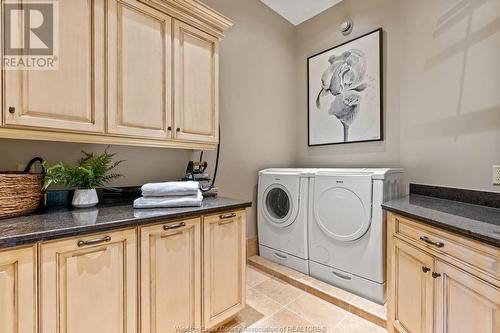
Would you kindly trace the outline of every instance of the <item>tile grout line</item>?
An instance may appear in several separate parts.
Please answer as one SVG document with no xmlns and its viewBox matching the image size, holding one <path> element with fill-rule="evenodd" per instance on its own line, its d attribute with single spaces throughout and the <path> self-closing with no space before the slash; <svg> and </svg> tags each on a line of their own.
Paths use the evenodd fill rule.
<svg viewBox="0 0 500 333">
<path fill-rule="evenodd" d="M 265 316 L 257 321 L 248 327 L 252 327 L 258 323 L 270 318 L 276 314 L 284 309 L 288 310 L 289 311 L 288 307 L 287 309 L 286 307 L 298 298 L 304 294 L 304 293 L 301 289 L 301 294 L 297 295 L 296 297 L 292 298 L 292 300 L 284 305 L 280 303 L 273 300 L 272 298 L 257 290 L 260 293 L 274 302 L 280 305 L 280 308 L 267 316 Z M 255 288 L 257 285 L 251 288 L 251 289 Z M 267 281 L 268 280 L 261 282 L 263 283 Z M 260 285 L 261 283 L 257 284 Z M 308 321 L 309 323 L 309 320 L 305 320 Z M 301 318 L 304 319 L 306 318 Z"/>
<path fill-rule="evenodd" d="M 385 328 L 385 325 L 379 321 L 385 322 L 387 320 L 380 317 L 376 314 L 371 311 L 367 310 L 355 305 L 351 304 L 351 302 L 332 295 L 328 295 L 339 301 L 344 303 L 348 306 L 345 308 L 327 300 L 309 291 L 308 289 L 315 289 L 319 292 L 323 292 L 321 290 L 308 285 L 292 277 L 288 277 L 285 273 L 281 272 L 269 267 L 265 267 L 265 262 L 263 263 L 254 261 L 249 258 L 248 263 L 254 270 L 260 271 L 269 275 L 276 279 L 280 280 L 294 287 L 319 298 L 329 303 L 339 307 L 352 314 L 356 316 L 364 319 L 380 327 Z M 300 285 L 299 287 L 286 280 L 288 279 L 292 280 Z M 359 314 L 352 311 L 355 310 L 364 314 Z M 374 322 L 373 318 L 377 318 Z"/>
<path fill-rule="evenodd" d="M 295 286 L 273 274 L 267 273 L 267 272 L 256 267 L 250 267 L 259 273 L 267 274 L 266 279 L 248 288 L 255 291 L 266 299 L 279 305 L 279 308 L 275 311 L 253 323 L 244 329 L 252 327 L 272 317 L 283 310 L 287 310 L 303 320 L 319 327 L 325 328 L 325 333 L 333 333 L 351 316 L 367 321 L 379 327 L 381 326 L 360 316 L 355 313 L 351 312 L 351 307 L 356 307 L 349 304 L 349 309 L 345 309 L 322 298 L 308 292 L 308 291 Z M 291 304 L 301 297 L 306 295 L 309 295 L 314 298 L 316 298 L 320 301 L 330 304 L 346 312 L 342 319 L 337 324 L 330 328 L 315 320 L 308 319 L 301 314 L 295 311 L 289 307 Z M 289 302 L 283 305 L 262 292 L 255 288 L 269 280 L 274 280 L 283 283 L 292 288 L 299 290 L 300 294 L 291 299 Z"/>
<path fill-rule="evenodd" d="M 293 313 L 304 320 L 312 324 L 318 326 L 316 327 L 326 328 L 324 329 L 328 328 L 315 320 L 311 320 L 306 318 L 301 314 L 297 312 L 290 308 L 286 307 L 287 310 Z M 340 321 L 342 321 L 346 318 L 344 318 Z M 290 301 L 289 305 L 291 303 Z M 346 315 L 347 317 L 347 314 Z"/>
<path fill-rule="evenodd" d="M 353 313 L 347 312 L 343 319 L 334 327 L 332 329 L 331 333 L 334 333 L 337 328 L 339 328 L 342 323 L 347 319 L 349 315 L 353 315 L 351 314 Z"/>
</svg>

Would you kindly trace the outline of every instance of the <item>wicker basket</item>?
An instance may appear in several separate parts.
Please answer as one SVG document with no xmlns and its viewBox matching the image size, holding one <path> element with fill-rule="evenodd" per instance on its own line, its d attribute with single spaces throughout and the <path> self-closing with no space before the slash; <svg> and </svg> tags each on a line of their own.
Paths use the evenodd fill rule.
<svg viewBox="0 0 500 333">
<path fill-rule="evenodd" d="M 0 172 L 0 219 L 25 215 L 34 211 L 39 207 L 43 197 L 43 189 L 44 173 L 14 172 Z M 28 165 L 27 169 L 30 170 L 33 160 Z"/>
</svg>

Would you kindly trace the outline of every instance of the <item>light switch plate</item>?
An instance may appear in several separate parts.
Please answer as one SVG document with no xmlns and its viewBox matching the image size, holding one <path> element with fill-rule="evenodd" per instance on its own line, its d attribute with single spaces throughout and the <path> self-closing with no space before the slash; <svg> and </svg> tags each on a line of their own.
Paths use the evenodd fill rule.
<svg viewBox="0 0 500 333">
<path fill-rule="evenodd" d="M 496 185 L 500 185 L 500 165 L 494 165 L 493 168 L 493 184 Z"/>
</svg>

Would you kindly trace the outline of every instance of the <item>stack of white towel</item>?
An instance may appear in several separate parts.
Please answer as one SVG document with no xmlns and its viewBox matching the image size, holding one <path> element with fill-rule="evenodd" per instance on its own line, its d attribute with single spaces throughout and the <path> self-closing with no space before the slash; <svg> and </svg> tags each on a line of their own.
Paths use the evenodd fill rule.
<svg viewBox="0 0 500 333">
<path fill-rule="evenodd" d="M 185 182 L 150 183 L 142 186 L 142 197 L 135 200 L 134 203 L 134 208 L 161 208 L 184 207 L 200 207 L 202 204 L 203 196 L 199 188 L 199 183 L 194 181 L 187 181 Z"/>
</svg>

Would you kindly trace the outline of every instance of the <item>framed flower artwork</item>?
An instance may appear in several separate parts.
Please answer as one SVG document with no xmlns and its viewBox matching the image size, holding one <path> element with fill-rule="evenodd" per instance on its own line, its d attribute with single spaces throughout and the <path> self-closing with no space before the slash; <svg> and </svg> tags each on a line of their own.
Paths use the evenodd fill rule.
<svg viewBox="0 0 500 333">
<path fill-rule="evenodd" d="M 379 141 L 383 140 L 382 68 L 382 42 L 383 32 L 381 28 L 312 56 L 307 59 L 308 75 L 308 145 L 311 146 L 360 142 Z"/>
</svg>

